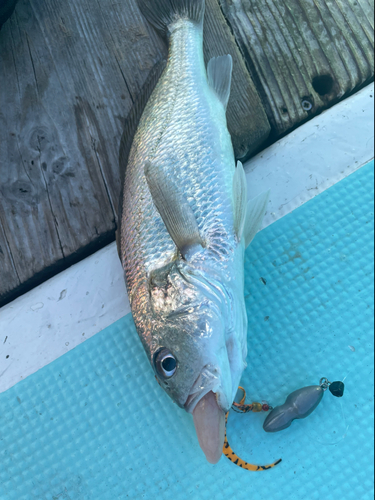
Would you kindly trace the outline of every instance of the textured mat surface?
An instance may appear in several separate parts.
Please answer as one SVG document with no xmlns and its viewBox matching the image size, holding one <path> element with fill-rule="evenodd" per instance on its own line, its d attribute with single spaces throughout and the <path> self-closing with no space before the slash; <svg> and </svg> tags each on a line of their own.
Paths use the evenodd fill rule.
<svg viewBox="0 0 375 500">
<path fill-rule="evenodd" d="M 276 406 L 294 389 L 317 383 L 323 375 L 332 380 L 346 379 L 346 394 L 340 401 L 327 393 L 318 409 L 307 420 L 294 422 L 288 430 L 270 436 L 262 430 L 263 414 L 231 414 L 228 429 L 229 440 L 234 450 L 248 462 L 263 464 L 282 457 L 284 462 L 271 471 L 252 473 L 236 467 L 223 457 L 215 467 L 207 464 L 198 446 L 191 417 L 174 405 L 156 383 L 137 336 L 130 316 L 125 317 L 65 355 L 0 395 L 0 500 L 84 500 L 156 498 L 170 499 L 253 498 L 260 500 L 341 500 L 373 498 L 373 284 L 373 162 L 260 233 L 248 251 L 246 259 L 246 295 L 249 319 L 249 358 L 242 382 L 252 400 L 266 399 Z"/>
</svg>

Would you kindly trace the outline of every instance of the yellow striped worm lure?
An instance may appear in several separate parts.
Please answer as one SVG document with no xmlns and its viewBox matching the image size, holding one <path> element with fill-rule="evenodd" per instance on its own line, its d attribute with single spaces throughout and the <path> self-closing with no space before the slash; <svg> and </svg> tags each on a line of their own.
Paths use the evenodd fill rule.
<svg viewBox="0 0 375 500">
<path fill-rule="evenodd" d="M 279 464 L 282 460 L 280 459 L 271 464 L 265 465 L 257 465 L 251 464 L 243 460 L 234 452 L 229 444 L 227 437 L 227 424 L 229 413 L 227 411 L 225 418 L 225 436 L 223 450 L 223 454 L 232 462 L 236 465 L 244 469 L 252 471 L 261 471 L 270 469 L 274 467 Z M 243 392 L 243 396 L 239 403 L 233 403 L 232 408 L 237 412 L 241 413 L 254 412 L 268 411 L 272 408 L 268 404 L 264 403 L 257 403 L 245 404 L 246 395 L 246 391 L 241 387 L 238 388 Z"/>
</svg>

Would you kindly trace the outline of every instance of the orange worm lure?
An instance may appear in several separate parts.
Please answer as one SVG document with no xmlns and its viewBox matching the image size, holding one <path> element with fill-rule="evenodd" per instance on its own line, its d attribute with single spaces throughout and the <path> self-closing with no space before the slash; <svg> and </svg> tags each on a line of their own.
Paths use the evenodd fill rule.
<svg viewBox="0 0 375 500">
<path fill-rule="evenodd" d="M 251 464 L 245 461 L 238 457 L 232 449 L 229 444 L 227 437 L 227 423 L 229 412 L 227 412 L 225 418 L 225 436 L 223 450 L 224 455 L 232 462 L 236 465 L 244 469 L 252 471 L 261 471 L 270 469 L 274 467 L 279 464 L 282 460 L 280 459 L 273 463 L 268 465 L 257 465 Z M 233 403 L 233 409 L 238 412 L 242 413 L 246 413 L 251 411 L 254 412 L 268 411 L 270 408 L 267 404 L 255 403 L 249 404 L 245 404 L 246 394 L 245 390 L 241 387 L 238 388 L 243 391 L 243 396 L 239 403 Z"/>
</svg>

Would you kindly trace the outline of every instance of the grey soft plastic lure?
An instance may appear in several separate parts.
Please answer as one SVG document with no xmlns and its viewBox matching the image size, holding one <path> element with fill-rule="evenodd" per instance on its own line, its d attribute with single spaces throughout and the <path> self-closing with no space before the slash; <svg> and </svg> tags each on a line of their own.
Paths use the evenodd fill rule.
<svg viewBox="0 0 375 500">
<path fill-rule="evenodd" d="M 295 419 L 303 419 L 310 415 L 317 407 L 321 401 L 328 387 L 333 396 L 342 397 L 344 392 L 344 384 L 339 381 L 331 383 L 326 378 L 322 378 L 319 385 L 305 387 L 295 391 L 290 394 L 283 405 L 275 407 L 267 417 L 263 425 L 265 432 L 277 432 L 288 428 Z"/>
</svg>

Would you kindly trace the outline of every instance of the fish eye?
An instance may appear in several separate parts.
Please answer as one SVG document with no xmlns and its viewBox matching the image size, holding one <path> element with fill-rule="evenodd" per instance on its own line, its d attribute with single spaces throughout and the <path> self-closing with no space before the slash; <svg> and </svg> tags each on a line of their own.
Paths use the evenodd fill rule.
<svg viewBox="0 0 375 500">
<path fill-rule="evenodd" d="M 175 374 L 177 367 L 177 361 L 176 359 L 169 349 L 165 348 L 161 348 L 155 353 L 154 358 L 154 364 L 157 372 L 160 377 L 166 379 L 171 378 Z"/>
</svg>

